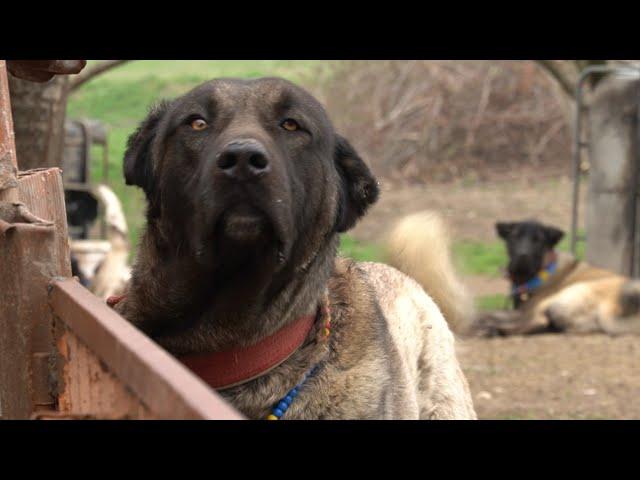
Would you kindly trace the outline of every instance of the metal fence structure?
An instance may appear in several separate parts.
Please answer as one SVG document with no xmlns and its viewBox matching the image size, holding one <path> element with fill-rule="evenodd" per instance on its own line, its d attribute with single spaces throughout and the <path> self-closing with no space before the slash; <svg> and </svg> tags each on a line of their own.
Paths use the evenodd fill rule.
<svg viewBox="0 0 640 480">
<path fill-rule="evenodd" d="M 121 317 L 71 277 L 64 193 L 60 169 L 53 168 L 19 172 L 16 158 L 5 61 L 0 60 L 0 419 L 54 419 L 77 418 L 114 419 L 239 419 L 244 418 L 187 368 Z"/>
<path fill-rule="evenodd" d="M 578 240 L 579 196 L 581 177 L 581 159 L 583 151 L 588 153 L 590 169 L 586 217 L 586 259 L 592 264 L 624 275 L 640 277 L 640 68 L 628 66 L 589 66 L 580 75 L 575 92 L 576 106 L 574 125 L 572 214 L 570 242 L 572 254 L 576 254 Z M 589 106 L 585 105 L 585 84 L 595 75 L 606 75 L 610 88 L 598 88 L 596 97 L 592 99 Z M 588 121 L 584 122 L 583 117 L 589 109 Z M 584 129 L 586 122 L 590 128 Z"/>
</svg>

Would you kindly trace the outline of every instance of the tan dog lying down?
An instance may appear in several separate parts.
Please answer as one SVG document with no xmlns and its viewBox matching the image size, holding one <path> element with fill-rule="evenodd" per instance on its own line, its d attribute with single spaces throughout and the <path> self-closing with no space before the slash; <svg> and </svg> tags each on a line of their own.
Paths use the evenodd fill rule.
<svg viewBox="0 0 640 480">
<path fill-rule="evenodd" d="M 543 225 L 537 222 L 518 222 L 514 223 L 497 223 L 498 235 L 506 241 L 509 255 L 509 273 L 513 287 L 514 310 L 491 312 L 478 318 L 472 330 L 475 334 L 490 335 L 526 334 L 553 331 L 584 333 L 601 332 L 612 334 L 640 333 L 640 282 L 594 267 L 563 252 L 555 252 L 554 248 L 565 233 L 556 228 Z"/>
</svg>

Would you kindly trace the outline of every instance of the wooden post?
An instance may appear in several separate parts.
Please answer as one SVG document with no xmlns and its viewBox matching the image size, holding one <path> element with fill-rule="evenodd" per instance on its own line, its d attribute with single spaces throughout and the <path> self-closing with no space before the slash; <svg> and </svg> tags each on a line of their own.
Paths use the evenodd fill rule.
<svg viewBox="0 0 640 480">
<path fill-rule="evenodd" d="M 56 399 L 52 394 L 51 366 L 54 362 L 55 346 L 52 334 L 53 316 L 48 304 L 47 289 L 52 277 L 71 276 L 63 186 L 60 169 L 41 169 L 17 174 L 17 169 L 5 62 L 0 60 L 0 169 L 2 182 L 0 186 L 0 414 L 3 418 L 22 419 L 29 418 L 38 410 L 55 408 Z"/>
</svg>

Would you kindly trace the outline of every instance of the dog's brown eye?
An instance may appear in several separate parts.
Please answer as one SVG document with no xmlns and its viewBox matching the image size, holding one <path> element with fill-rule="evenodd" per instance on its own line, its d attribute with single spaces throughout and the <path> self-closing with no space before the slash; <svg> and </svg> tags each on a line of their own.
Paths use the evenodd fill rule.
<svg viewBox="0 0 640 480">
<path fill-rule="evenodd" d="M 299 129 L 300 127 L 298 123 L 295 120 L 291 119 L 286 119 L 281 123 L 281 127 L 289 131 L 295 131 Z"/>
<path fill-rule="evenodd" d="M 196 119 L 194 119 L 191 123 L 191 127 L 193 130 L 200 131 L 205 129 L 209 126 L 208 125 L 206 121 L 200 118 Z"/>
</svg>

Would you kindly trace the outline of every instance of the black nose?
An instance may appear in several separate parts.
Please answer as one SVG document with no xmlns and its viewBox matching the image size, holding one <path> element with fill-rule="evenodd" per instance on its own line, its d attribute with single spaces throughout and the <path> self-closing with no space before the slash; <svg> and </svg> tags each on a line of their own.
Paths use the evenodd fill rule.
<svg viewBox="0 0 640 480">
<path fill-rule="evenodd" d="M 264 146 L 256 140 L 250 139 L 243 139 L 230 142 L 218 156 L 216 162 L 216 166 L 229 177 L 239 180 L 249 180 L 266 174 L 270 168 L 268 155 Z"/>
</svg>

